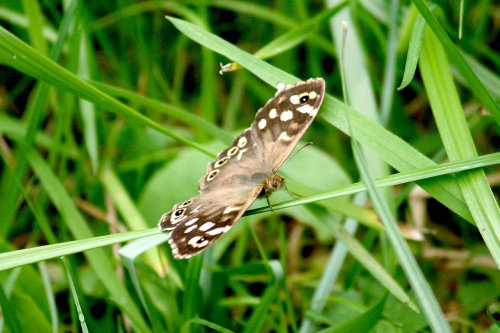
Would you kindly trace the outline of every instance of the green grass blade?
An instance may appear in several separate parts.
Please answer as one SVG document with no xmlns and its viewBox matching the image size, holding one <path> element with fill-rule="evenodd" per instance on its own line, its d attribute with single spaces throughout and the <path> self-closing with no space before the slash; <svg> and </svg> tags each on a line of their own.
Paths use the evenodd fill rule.
<svg viewBox="0 0 500 333">
<path fill-rule="evenodd" d="M 423 37 L 426 26 L 425 21 L 421 15 L 417 15 L 413 27 L 410 41 L 407 53 L 404 72 L 401 84 L 398 88 L 398 90 L 401 90 L 410 84 L 413 79 L 417 66 L 421 48 L 422 44 Z M 412 6 L 410 10 L 413 12 L 416 11 L 416 8 Z"/>
<path fill-rule="evenodd" d="M 473 157 L 477 155 L 474 143 L 468 127 L 458 93 L 456 89 L 445 53 L 438 40 L 432 31 L 428 31 L 425 37 L 420 66 L 424 83 L 443 142 L 450 160 Z M 488 248 L 500 268 L 500 223 L 500 209 L 487 181 L 483 170 L 475 170 L 458 176 L 458 182 L 479 230 Z"/>
<path fill-rule="evenodd" d="M 431 12 L 423 0 L 412 0 L 429 26 L 436 35 L 446 52 L 451 61 L 469 84 L 470 89 L 474 92 L 475 96 L 479 99 L 490 112 L 494 118 L 498 126 L 500 126 L 500 109 L 497 103 L 493 99 L 475 73 L 474 73 L 443 28 L 442 28 L 437 19 Z"/>
<path fill-rule="evenodd" d="M 299 25 L 270 42 L 253 54 L 254 56 L 263 59 L 268 59 L 286 51 L 300 44 L 318 29 L 319 25 L 324 24 L 331 16 L 335 14 L 348 3 L 345 1 L 338 5 L 330 8 L 327 10 L 322 12 L 316 16 L 309 19 L 303 22 Z"/>
<path fill-rule="evenodd" d="M 345 322 L 339 325 L 334 326 L 323 330 L 317 331 L 317 333 L 338 333 L 361 332 L 371 332 L 375 326 L 379 321 L 383 319 L 382 313 L 386 302 L 387 297 L 383 297 L 382 299 L 365 312 L 356 317 Z"/>
<path fill-rule="evenodd" d="M 99 106 L 117 114 L 125 116 L 138 125 L 148 126 L 183 143 L 209 155 L 213 155 L 213 153 L 208 151 L 202 146 L 196 143 L 186 139 L 181 135 L 160 125 L 129 107 L 124 105 L 115 99 L 104 93 L 87 82 L 82 80 L 72 73 L 53 62 L 48 59 L 0 26 L 0 63 L 13 67 L 21 72 L 57 87 L 94 103 Z"/>
<path fill-rule="evenodd" d="M 413 256 L 410 248 L 401 235 L 396 221 L 386 200 L 377 189 L 368 169 L 366 161 L 357 142 L 353 141 L 352 143 L 354 155 L 363 180 L 366 185 L 373 205 L 385 227 L 385 231 L 404 271 L 417 297 L 421 309 L 428 321 L 434 332 L 443 333 L 451 333 L 451 330 L 432 291 L 432 289 L 428 283 L 418 265 L 416 260 Z"/>
<path fill-rule="evenodd" d="M 31 167 L 37 176 L 45 190 L 60 213 L 69 230 L 71 231 L 75 238 L 88 238 L 93 237 L 93 235 L 80 213 L 76 208 L 72 200 L 62 185 L 59 180 L 39 154 L 32 149 L 24 147 L 23 151 Z M 145 332 L 149 331 L 147 326 L 130 296 L 122 284 L 118 280 L 113 270 L 113 266 L 102 249 L 96 249 L 91 252 L 86 253 L 86 257 L 98 276 L 122 310 L 129 315 L 134 325 L 138 331 Z"/>
<path fill-rule="evenodd" d="M 380 178 L 375 181 L 376 187 L 391 186 L 416 181 L 426 180 L 433 181 L 429 178 L 441 176 L 449 178 L 450 174 L 484 167 L 490 165 L 495 165 L 500 164 L 500 153 L 492 153 L 474 158 L 466 159 L 459 161 L 448 162 L 437 165 L 400 173 Z M 335 190 L 323 192 L 293 200 L 288 201 L 276 204 L 273 204 L 273 210 L 281 209 L 303 204 L 316 202 L 322 200 L 354 194 L 366 190 L 364 183 L 355 183 L 341 187 Z M 268 206 L 247 211 L 246 216 L 268 211 L 270 210 Z"/>
<path fill-rule="evenodd" d="M 81 328 L 84 333 L 88 333 L 89 332 L 83 311 L 82 310 L 79 299 L 79 295 L 76 289 L 71 272 L 71 270 L 67 262 L 67 259 L 63 257 L 62 259 L 64 264 L 65 269 L 69 284 L 74 303 L 76 308 L 79 321 Z"/>
<path fill-rule="evenodd" d="M 52 259 L 63 256 L 86 251 L 98 248 L 147 236 L 158 235 L 158 230 L 156 228 L 138 232 L 130 232 L 110 235 L 93 237 L 91 238 L 59 243 L 57 244 L 40 246 L 32 248 L 24 249 L 8 252 L 0 253 L 0 271 L 14 268 L 20 266 L 35 263 L 44 260 Z"/>
</svg>

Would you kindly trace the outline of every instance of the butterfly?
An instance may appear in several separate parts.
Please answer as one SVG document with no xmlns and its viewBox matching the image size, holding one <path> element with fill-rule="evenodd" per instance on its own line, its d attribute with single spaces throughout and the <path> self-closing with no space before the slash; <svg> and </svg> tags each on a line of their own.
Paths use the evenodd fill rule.
<svg viewBox="0 0 500 333">
<path fill-rule="evenodd" d="M 285 185 L 284 178 L 275 174 L 286 160 L 315 117 L 322 103 L 326 85 L 322 78 L 314 78 L 281 88 L 257 113 L 254 122 L 234 140 L 230 147 L 220 152 L 215 160 L 208 165 L 206 173 L 199 181 L 199 190 L 200 194 L 177 204 L 168 212 L 161 216 L 158 226 L 161 231 L 171 231 L 169 242 L 175 259 L 185 259 L 201 252 L 230 230 L 233 225 L 259 196 L 268 196 Z"/>
</svg>

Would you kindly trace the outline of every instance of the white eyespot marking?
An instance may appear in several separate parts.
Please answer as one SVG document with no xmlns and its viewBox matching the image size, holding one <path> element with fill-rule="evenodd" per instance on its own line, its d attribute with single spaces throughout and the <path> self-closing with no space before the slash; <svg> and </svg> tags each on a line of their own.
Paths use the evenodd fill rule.
<svg viewBox="0 0 500 333">
<path fill-rule="evenodd" d="M 292 119 L 293 117 L 293 112 L 290 110 L 288 110 L 281 113 L 280 118 L 281 121 L 287 121 Z"/>
<path fill-rule="evenodd" d="M 188 241 L 188 244 L 192 246 L 193 247 L 198 248 L 205 247 L 209 242 L 205 237 L 195 236 Z"/>
<path fill-rule="evenodd" d="M 211 171 L 206 178 L 207 181 L 210 181 L 214 179 L 220 171 L 219 169 L 214 169 L 216 170 Z"/>
<path fill-rule="evenodd" d="M 211 235 L 209 236 L 214 236 L 224 232 L 224 229 L 228 227 L 219 227 L 221 228 L 216 228 L 206 232 L 206 234 Z"/>
<path fill-rule="evenodd" d="M 247 143 L 247 138 L 244 136 L 242 136 L 238 141 L 237 145 L 239 148 L 243 148 Z"/>
<path fill-rule="evenodd" d="M 241 149 L 237 157 L 238 162 L 242 157 L 244 153 L 249 149 L 247 148 L 245 149 Z"/>
<path fill-rule="evenodd" d="M 184 231 L 184 233 L 189 233 L 198 227 L 197 225 L 193 225 L 191 226 Z"/>
<path fill-rule="evenodd" d="M 309 99 L 309 95 L 308 93 L 304 93 L 299 96 L 299 101 L 301 104 L 306 103 Z"/>
<path fill-rule="evenodd" d="M 267 123 L 266 118 L 265 120 L 264 118 L 260 120 L 258 124 L 258 128 L 262 130 L 263 129 L 266 127 Z"/>
<path fill-rule="evenodd" d="M 286 133 L 286 132 L 282 132 L 278 138 L 278 141 L 289 141 L 293 139 Z"/>
<path fill-rule="evenodd" d="M 223 158 L 222 158 L 214 163 L 214 167 L 217 168 L 218 168 L 226 164 L 230 158 L 229 157 L 225 157 Z"/>
<path fill-rule="evenodd" d="M 300 100 L 298 95 L 292 95 L 290 98 L 290 102 L 293 104 L 298 105 L 296 104 L 300 104 Z"/>
<path fill-rule="evenodd" d="M 269 118 L 272 119 L 276 118 L 277 116 L 277 110 L 274 108 L 270 110 L 269 114 Z"/>
<path fill-rule="evenodd" d="M 223 214 L 226 214 L 231 212 L 240 210 L 240 207 L 235 206 L 235 207 L 228 206 L 223 212 Z"/>
<path fill-rule="evenodd" d="M 313 110 L 314 110 L 312 106 L 308 104 L 306 104 L 301 106 L 300 106 L 295 109 L 301 113 L 312 114 Z"/>
<path fill-rule="evenodd" d="M 212 228 L 215 224 L 212 222 L 208 222 L 204 223 L 201 227 L 200 225 L 199 230 L 204 231 L 206 231 Z"/>
<path fill-rule="evenodd" d="M 315 99 L 318 95 L 315 91 L 311 91 L 310 93 L 309 91 L 309 98 L 311 99 Z"/>
<path fill-rule="evenodd" d="M 173 224 L 175 224 L 183 220 L 184 216 L 185 209 L 183 208 L 175 210 L 171 215 L 170 220 L 170 222 Z"/>
<path fill-rule="evenodd" d="M 185 223 L 185 226 L 189 226 L 193 224 L 199 220 L 199 218 L 194 218 Z"/>
<path fill-rule="evenodd" d="M 238 152 L 239 148 L 237 147 L 234 147 L 230 148 L 227 152 L 227 156 L 231 157 L 235 155 Z"/>
</svg>

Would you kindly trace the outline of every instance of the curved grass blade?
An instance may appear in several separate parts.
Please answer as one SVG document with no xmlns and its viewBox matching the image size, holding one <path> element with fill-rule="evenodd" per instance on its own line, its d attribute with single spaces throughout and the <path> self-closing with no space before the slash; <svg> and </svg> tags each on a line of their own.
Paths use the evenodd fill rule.
<svg viewBox="0 0 500 333">
<path fill-rule="evenodd" d="M 435 34 L 451 61 L 469 84 L 470 89 L 474 92 L 475 96 L 479 99 L 490 112 L 494 118 L 498 126 L 500 126 L 500 109 L 497 103 L 493 99 L 475 73 L 474 73 L 443 28 L 442 28 L 437 19 L 431 12 L 423 0 L 413 0 L 413 2 L 420 12 L 426 21 L 426 22 Z"/>
<path fill-rule="evenodd" d="M 424 84 L 441 137 L 450 160 L 475 157 L 477 153 L 454 82 L 445 52 L 433 31 L 429 29 L 425 36 L 420 65 Z M 456 176 L 458 183 L 480 233 L 499 268 L 500 266 L 500 209 L 491 190 L 483 170 L 479 169 Z"/>
</svg>

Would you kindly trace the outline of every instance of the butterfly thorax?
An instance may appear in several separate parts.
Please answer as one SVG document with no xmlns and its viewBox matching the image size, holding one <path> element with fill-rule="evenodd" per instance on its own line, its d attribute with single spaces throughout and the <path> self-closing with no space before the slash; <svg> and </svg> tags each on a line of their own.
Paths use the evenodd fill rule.
<svg viewBox="0 0 500 333">
<path fill-rule="evenodd" d="M 274 192 L 278 190 L 284 186 L 285 184 L 285 180 L 283 177 L 273 174 L 271 174 L 266 178 L 264 182 L 262 191 L 260 192 L 259 197 L 268 197 Z"/>
</svg>

